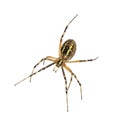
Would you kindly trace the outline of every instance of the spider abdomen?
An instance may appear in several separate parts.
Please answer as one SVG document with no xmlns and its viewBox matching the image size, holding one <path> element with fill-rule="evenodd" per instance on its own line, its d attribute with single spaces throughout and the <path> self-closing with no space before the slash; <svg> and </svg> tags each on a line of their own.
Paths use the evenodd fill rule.
<svg viewBox="0 0 120 123">
<path fill-rule="evenodd" d="M 74 55 L 76 51 L 76 44 L 74 40 L 70 39 L 68 39 L 68 40 L 64 42 L 61 48 L 61 55 L 62 59 L 66 60 L 70 60 Z"/>
</svg>

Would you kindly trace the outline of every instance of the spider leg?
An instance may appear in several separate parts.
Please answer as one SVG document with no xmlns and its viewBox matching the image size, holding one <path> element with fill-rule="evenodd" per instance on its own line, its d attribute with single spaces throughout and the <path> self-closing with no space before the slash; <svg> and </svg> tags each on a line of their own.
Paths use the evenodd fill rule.
<svg viewBox="0 0 120 123">
<path fill-rule="evenodd" d="M 99 58 L 97 57 L 93 59 L 81 60 L 70 61 L 66 61 L 66 63 L 71 63 L 82 62 L 86 62 L 93 61 Z"/>
<path fill-rule="evenodd" d="M 68 29 L 68 27 L 71 23 L 78 15 L 79 14 L 75 15 L 75 16 L 66 26 L 62 35 L 61 36 L 59 46 L 59 56 L 61 56 L 61 49 L 63 38 L 67 29 Z"/>
<path fill-rule="evenodd" d="M 48 56 L 42 59 L 34 66 L 31 74 L 33 74 L 35 68 L 43 61 L 43 65 L 46 59 L 47 60 L 55 62 L 57 58 L 50 56 Z M 32 75 L 30 78 L 30 83 L 31 81 Z"/>
<path fill-rule="evenodd" d="M 68 90 L 69 90 L 72 80 L 73 76 L 71 73 L 70 83 L 69 81 Z"/>
<path fill-rule="evenodd" d="M 61 67 L 63 75 L 65 82 L 65 87 L 66 99 L 67 111 L 68 113 L 68 94 L 67 81 L 66 77 L 63 67 Z"/>
<path fill-rule="evenodd" d="M 69 67 L 68 67 L 65 63 L 63 67 L 67 70 L 67 71 L 71 73 L 71 76 L 74 76 L 74 77 L 77 81 L 80 87 L 81 98 L 82 100 L 82 86 L 80 82 L 77 78 L 76 76 Z M 72 81 L 71 80 L 68 87 L 70 87 Z M 72 78 L 73 77 L 71 77 L 71 78 Z"/>
<path fill-rule="evenodd" d="M 35 72 L 31 74 L 25 78 L 13 85 L 15 85 L 15 86 L 19 84 L 23 81 L 37 74 L 37 73 L 42 71 L 43 70 L 44 70 L 49 67 L 53 65 L 54 64 L 56 63 L 54 62 L 46 66 Z"/>
</svg>

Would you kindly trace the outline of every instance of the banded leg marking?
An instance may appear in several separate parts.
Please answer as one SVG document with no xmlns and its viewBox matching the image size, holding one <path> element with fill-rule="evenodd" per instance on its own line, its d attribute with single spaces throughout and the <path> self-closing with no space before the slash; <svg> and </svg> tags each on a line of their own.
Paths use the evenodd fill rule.
<svg viewBox="0 0 120 123">
<path fill-rule="evenodd" d="M 66 98 L 67 111 L 68 113 L 68 94 L 67 81 L 66 77 L 63 67 L 61 67 L 63 75 L 65 82 L 65 86 Z"/>
<path fill-rule="evenodd" d="M 36 68 L 42 61 L 44 66 L 45 60 L 47 60 L 55 62 L 57 58 L 50 56 L 48 56 L 42 59 L 34 66 L 31 74 L 33 74 L 35 68 Z M 31 83 L 31 78 L 33 77 L 30 77 L 30 81 Z"/>
<path fill-rule="evenodd" d="M 59 56 L 61 56 L 61 49 L 63 38 L 67 29 L 68 29 L 68 27 L 71 23 L 78 15 L 78 13 L 67 25 L 64 30 L 63 34 L 61 36 L 59 46 Z"/>
<path fill-rule="evenodd" d="M 97 57 L 93 59 L 82 60 L 78 60 L 70 61 L 66 61 L 66 63 L 71 63 L 82 62 L 86 62 L 93 61 L 99 58 Z"/>
<path fill-rule="evenodd" d="M 82 100 L 82 86 L 80 82 L 77 78 L 76 76 L 69 67 L 65 64 L 64 67 L 67 71 L 71 73 L 71 76 L 75 76 L 74 77 L 78 83 L 80 87 L 81 98 Z M 70 82 L 68 87 L 70 87 L 72 81 Z"/>
<path fill-rule="evenodd" d="M 36 72 L 35 72 L 31 74 L 27 77 L 23 79 L 15 84 L 14 83 L 15 86 L 19 84 L 23 81 L 35 75 L 39 72 L 46 69 L 47 68 L 53 65 L 54 64 L 56 63 L 52 63 L 48 65 L 47 66 L 42 68 Z"/>
<path fill-rule="evenodd" d="M 70 83 L 69 81 L 68 90 L 69 90 L 72 80 L 73 76 L 71 73 Z"/>
</svg>

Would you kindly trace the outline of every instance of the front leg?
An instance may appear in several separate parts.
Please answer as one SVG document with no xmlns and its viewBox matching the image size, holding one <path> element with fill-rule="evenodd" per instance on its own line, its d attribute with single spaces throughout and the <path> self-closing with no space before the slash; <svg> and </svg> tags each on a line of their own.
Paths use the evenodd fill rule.
<svg viewBox="0 0 120 123">
<path fill-rule="evenodd" d="M 71 23 L 78 15 L 78 13 L 66 26 L 62 35 L 61 36 L 59 46 L 59 58 L 61 55 L 61 50 L 63 38 L 68 28 Z"/>
<path fill-rule="evenodd" d="M 51 61 L 56 62 L 56 60 L 57 58 L 50 56 L 48 56 L 42 59 L 34 66 L 31 74 L 33 74 L 35 68 L 36 68 L 42 61 L 44 65 L 45 60 L 47 60 Z M 30 78 L 30 83 L 31 81 L 32 75 Z"/>
</svg>

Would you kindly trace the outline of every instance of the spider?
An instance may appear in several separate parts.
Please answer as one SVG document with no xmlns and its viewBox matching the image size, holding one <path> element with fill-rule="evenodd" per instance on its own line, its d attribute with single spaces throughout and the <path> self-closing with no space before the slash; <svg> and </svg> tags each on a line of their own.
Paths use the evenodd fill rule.
<svg viewBox="0 0 120 123">
<path fill-rule="evenodd" d="M 72 22 L 78 15 L 79 14 L 75 15 L 71 21 L 67 24 L 64 30 L 62 35 L 61 36 L 59 44 L 59 54 L 58 58 L 56 58 L 52 56 L 48 56 L 42 59 L 34 66 L 31 74 L 25 78 L 15 84 L 15 86 L 22 82 L 23 81 L 29 78 L 30 78 L 30 83 L 31 81 L 32 76 L 33 76 L 49 67 L 55 64 L 55 66 L 53 70 L 53 71 L 57 72 L 58 68 L 61 68 L 65 83 L 65 87 L 66 99 L 67 113 L 68 111 L 68 91 L 70 87 L 72 80 L 73 76 L 75 78 L 80 87 L 81 98 L 82 100 L 82 87 L 80 82 L 75 74 L 66 64 L 67 63 L 85 62 L 92 61 L 96 60 L 98 57 L 94 58 L 95 59 L 82 60 L 78 60 L 70 61 L 71 59 L 74 55 L 76 51 L 76 44 L 74 40 L 72 39 L 70 39 L 66 40 L 62 45 L 63 39 L 63 38 L 68 28 L 68 27 Z M 36 68 L 42 61 L 44 65 L 45 60 L 53 61 L 52 62 L 52 63 L 42 68 L 35 72 L 34 71 L 35 67 Z M 67 82 L 66 76 L 64 70 L 65 68 L 71 75 L 70 81 L 68 85 Z"/>
</svg>

